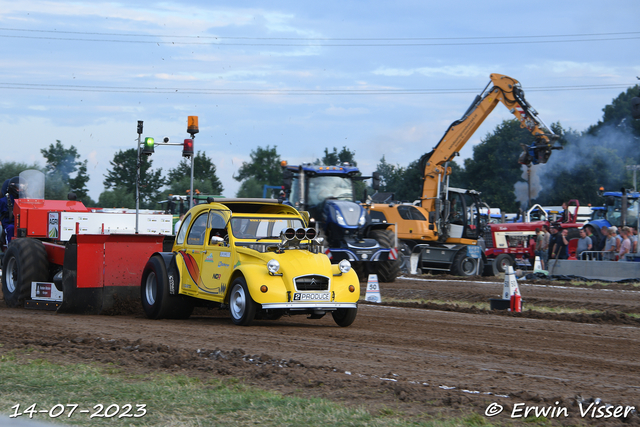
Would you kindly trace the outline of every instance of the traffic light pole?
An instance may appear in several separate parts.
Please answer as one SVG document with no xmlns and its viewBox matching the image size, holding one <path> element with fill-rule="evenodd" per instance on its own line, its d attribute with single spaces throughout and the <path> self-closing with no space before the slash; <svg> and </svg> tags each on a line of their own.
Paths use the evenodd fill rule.
<svg viewBox="0 0 640 427">
<path fill-rule="evenodd" d="M 191 136 L 190 140 L 185 139 L 183 143 L 173 143 L 169 142 L 169 137 L 165 137 L 162 144 L 156 144 L 159 146 L 164 145 L 183 146 L 183 157 L 191 157 L 190 186 L 190 200 L 189 207 L 194 207 L 193 200 L 194 164 L 193 140 L 196 133 L 199 133 L 198 120 L 198 116 L 188 116 L 188 126 L 187 131 Z M 138 234 L 139 200 L 139 186 L 141 170 L 141 155 L 143 154 L 148 156 L 154 153 L 155 142 L 153 138 L 149 137 L 145 138 L 144 147 L 141 151 L 141 136 L 143 132 L 143 121 L 138 121 L 137 130 L 138 135 L 137 142 L 136 194 L 136 220 L 135 233 Z"/>
<path fill-rule="evenodd" d="M 195 155 L 191 155 L 191 164 L 190 185 L 190 201 L 189 208 L 191 208 L 194 206 L 193 201 L 194 187 L 193 189 L 194 177 L 194 159 Z M 195 139 L 195 134 L 191 134 L 191 140 Z"/>
<path fill-rule="evenodd" d="M 137 145 L 137 160 L 136 177 L 136 197 L 135 195 L 136 203 L 136 209 L 135 230 L 135 234 L 138 234 L 139 230 L 139 183 L 140 179 L 141 159 L 141 135 L 143 132 L 143 121 L 138 121 L 137 130 L 138 134 Z"/>
</svg>

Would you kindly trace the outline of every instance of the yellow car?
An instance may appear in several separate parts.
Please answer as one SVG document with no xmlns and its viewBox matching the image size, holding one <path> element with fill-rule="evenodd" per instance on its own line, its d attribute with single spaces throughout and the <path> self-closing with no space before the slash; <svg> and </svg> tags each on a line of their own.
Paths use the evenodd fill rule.
<svg viewBox="0 0 640 427">
<path fill-rule="evenodd" d="M 321 250 L 321 242 L 313 228 L 308 228 L 308 215 L 271 199 L 212 199 L 210 203 L 196 205 L 185 215 L 171 252 L 154 253 L 144 268 L 141 284 L 142 305 L 148 318 L 189 318 L 195 306 L 229 307 L 232 322 L 238 325 L 249 325 L 256 319 L 276 320 L 283 315 L 304 314 L 316 319 L 330 312 L 338 326 L 350 326 L 355 319 L 360 291 L 357 275 L 346 259 L 337 265 L 332 265 L 329 259 Z"/>
</svg>

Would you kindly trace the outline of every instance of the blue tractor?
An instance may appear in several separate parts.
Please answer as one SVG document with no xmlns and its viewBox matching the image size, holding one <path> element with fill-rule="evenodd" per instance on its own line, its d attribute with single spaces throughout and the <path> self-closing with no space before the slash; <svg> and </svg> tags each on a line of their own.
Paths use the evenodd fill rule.
<svg viewBox="0 0 640 427">
<path fill-rule="evenodd" d="M 373 177 L 373 189 L 379 187 L 379 177 L 377 173 L 368 177 L 362 176 L 358 168 L 349 164 L 330 166 L 306 164 L 298 165 L 290 165 L 283 161 L 283 180 L 287 203 L 302 211 L 309 211 L 311 226 L 316 228 L 319 236 L 324 238 L 324 248 L 332 263 L 338 263 L 344 259 L 349 260 L 361 280 L 365 280 L 371 272 L 378 275 L 380 282 L 393 282 L 399 273 L 401 262 L 398 256 L 395 233 L 387 227 L 391 225 L 381 221 L 373 221 L 365 208 L 355 201 L 355 184 Z"/>
<path fill-rule="evenodd" d="M 599 219 L 590 220 L 589 224 L 596 225 L 601 229 L 603 225 L 609 227 L 613 225 L 617 227 L 628 226 L 638 227 L 638 218 L 640 210 L 640 193 L 636 192 L 623 190 L 617 192 L 613 191 L 601 193 L 605 200 L 604 209 L 604 215 Z"/>
<path fill-rule="evenodd" d="M 600 218 L 591 220 L 584 226 L 592 229 L 592 233 L 596 236 L 597 242 L 595 245 L 595 250 L 602 250 L 606 237 L 602 234 L 601 230 L 603 226 L 609 227 L 614 226 L 619 228 L 624 226 L 637 227 L 640 213 L 640 192 L 628 191 L 623 189 L 622 191 L 611 191 L 602 193 L 604 200 L 604 206 L 601 210 L 596 208 L 594 215 Z"/>
</svg>

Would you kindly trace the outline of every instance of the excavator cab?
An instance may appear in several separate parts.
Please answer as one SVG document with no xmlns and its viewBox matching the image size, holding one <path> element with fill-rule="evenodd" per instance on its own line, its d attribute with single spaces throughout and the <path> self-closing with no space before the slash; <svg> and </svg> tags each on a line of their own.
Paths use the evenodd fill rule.
<svg viewBox="0 0 640 427">
<path fill-rule="evenodd" d="M 486 220 L 479 210 L 479 207 L 483 205 L 478 192 L 471 190 L 453 188 L 449 187 L 447 194 L 448 215 L 445 211 L 445 221 L 447 224 L 448 233 L 447 234 L 448 238 L 459 239 L 470 239 L 477 240 L 482 234 Z"/>
</svg>

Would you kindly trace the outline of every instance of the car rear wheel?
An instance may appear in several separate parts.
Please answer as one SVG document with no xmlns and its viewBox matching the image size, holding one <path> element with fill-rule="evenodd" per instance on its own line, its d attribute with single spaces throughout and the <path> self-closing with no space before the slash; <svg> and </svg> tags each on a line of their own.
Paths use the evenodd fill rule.
<svg viewBox="0 0 640 427">
<path fill-rule="evenodd" d="M 256 315 L 257 305 L 252 299 L 247 287 L 245 279 L 242 277 L 238 277 L 232 284 L 232 288 L 229 299 L 229 306 L 231 318 L 234 324 L 241 326 L 249 326 L 253 321 Z"/>
<path fill-rule="evenodd" d="M 180 319 L 184 319 L 189 318 L 193 310 L 193 305 L 185 295 L 171 295 L 169 292 L 169 280 L 167 270 L 163 259 L 159 256 L 153 256 L 148 261 L 143 271 L 141 286 L 141 297 L 143 308 L 148 318 L 155 319 L 167 318 Z"/>
</svg>

